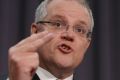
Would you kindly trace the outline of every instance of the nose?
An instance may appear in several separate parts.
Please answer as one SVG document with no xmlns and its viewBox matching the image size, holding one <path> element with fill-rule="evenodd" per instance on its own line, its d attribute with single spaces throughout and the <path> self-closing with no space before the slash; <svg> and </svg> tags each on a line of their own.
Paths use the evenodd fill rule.
<svg viewBox="0 0 120 80">
<path fill-rule="evenodd" d="M 73 34 L 67 31 L 65 31 L 61 33 L 61 39 L 68 41 L 74 42 L 72 41 L 74 41 L 74 37 Z"/>
</svg>

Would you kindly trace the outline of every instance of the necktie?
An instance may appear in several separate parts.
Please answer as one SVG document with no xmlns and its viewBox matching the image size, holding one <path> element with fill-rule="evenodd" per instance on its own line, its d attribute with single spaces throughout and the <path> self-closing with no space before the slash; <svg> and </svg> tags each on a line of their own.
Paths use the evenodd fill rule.
<svg viewBox="0 0 120 80">
<path fill-rule="evenodd" d="M 62 79 L 55 79 L 58 80 L 64 80 Z"/>
<path fill-rule="evenodd" d="M 37 74 L 35 74 L 32 79 L 33 80 L 40 80 L 40 79 Z"/>
</svg>

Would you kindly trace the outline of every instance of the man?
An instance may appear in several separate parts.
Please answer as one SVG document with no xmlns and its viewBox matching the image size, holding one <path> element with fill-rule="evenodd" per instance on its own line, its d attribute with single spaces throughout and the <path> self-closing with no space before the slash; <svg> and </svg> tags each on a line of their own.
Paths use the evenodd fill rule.
<svg viewBox="0 0 120 80">
<path fill-rule="evenodd" d="M 86 51 L 89 46 L 91 39 L 91 35 L 94 23 L 93 24 L 93 19 L 91 11 L 87 4 L 84 0 L 44 0 L 38 7 L 36 11 L 35 20 L 35 21 L 31 26 L 31 36 L 23 40 L 14 46 L 9 49 L 9 79 L 12 80 L 33 80 L 31 79 L 37 80 L 37 78 L 41 79 L 42 80 L 55 80 L 59 79 L 66 80 L 73 80 L 73 74 L 76 67 L 80 64 L 83 59 L 84 55 Z"/>
</svg>

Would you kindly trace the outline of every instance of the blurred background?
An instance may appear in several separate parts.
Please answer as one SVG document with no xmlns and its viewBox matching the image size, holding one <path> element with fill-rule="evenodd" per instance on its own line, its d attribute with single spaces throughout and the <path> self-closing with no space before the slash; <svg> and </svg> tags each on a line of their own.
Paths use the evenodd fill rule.
<svg viewBox="0 0 120 80">
<path fill-rule="evenodd" d="M 89 3 L 93 11 L 95 24 L 93 33 L 93 37 L 92 42 L 89 49 L 86 54 L 83 62 L 82 63 L 76 70 L 75 76 L 80 80 L 120 80 L 120 0 L 88 0 Z M 16 44 L 16 43 L 30 35 L 30 26 L 34 19 L 35 10 L 38 5 L 43 0 L 0 0 L 0 80 L 5 80 L 8 75 L 8 62 L 7 64 L 8 58 L 8 51 L 9 47 L 10 47 Z"/>
</svg>

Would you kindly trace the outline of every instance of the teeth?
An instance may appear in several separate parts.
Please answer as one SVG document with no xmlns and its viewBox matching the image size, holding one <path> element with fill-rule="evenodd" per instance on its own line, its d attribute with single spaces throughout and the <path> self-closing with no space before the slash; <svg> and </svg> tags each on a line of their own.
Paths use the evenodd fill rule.
<svg viewBox="0 0 120 80">
<path fill-rule="evenodd" d="M 63 44 L 58 46 L 59 50 L 63 52 L 64 53 L 68 53 L 72 52 L 72 51 L 71 47 L 67 46 L 69 45 Z"/>
<path fill-rule="evenodd" d="M 65 45 L 62 45 L 62 48 L 67 50 L 71 49 L 67 46 Z"/>
</svg>

